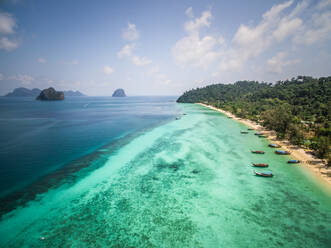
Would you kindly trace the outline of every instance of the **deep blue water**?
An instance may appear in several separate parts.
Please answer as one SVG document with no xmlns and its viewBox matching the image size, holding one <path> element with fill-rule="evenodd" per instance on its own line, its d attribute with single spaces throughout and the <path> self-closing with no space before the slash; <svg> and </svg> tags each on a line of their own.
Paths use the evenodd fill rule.
<svg viewBox="0 0 331 248">
<path fill-rule="evenodd" d="M 0 153 L 0 197 L 19 191 L 46 175 L 55 171 L 73 161 L 96 150 L 101 147 L 117 139 L 145 128 L 152 127 L 172 119 L 179 113 L 175 105 L 176 97 L 129 97 L 123 98 L 101 97 L 78 97 L 68 98 L 63 101 L 49 102 L 36 101 L 32 98 L 12 98 L 0 97 L 0 144 L 1 148 Z"/>
</svg>

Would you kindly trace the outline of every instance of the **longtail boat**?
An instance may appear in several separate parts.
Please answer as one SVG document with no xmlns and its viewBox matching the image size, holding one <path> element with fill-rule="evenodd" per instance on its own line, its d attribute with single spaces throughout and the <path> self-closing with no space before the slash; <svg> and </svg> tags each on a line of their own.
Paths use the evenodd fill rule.
<svg viewBox="0 0 331 248">
<path fill-rule="evenodd" d="M 256 176 L 267 177 L 273 177 L 273 174 L 270 172 L 258 172 L 254 171 L 254 172 Z"/>
<path fill-rule="evenodd" d="M 255 133 L 255 135 L 262 135 L 264 134 L 260 132 L 256 132 L 258 133 Z"/>
<path fill-rule="evenodd" d="M 264 154 L 264 151 L 257 150 L 255 151 L 251 151 L 252 153 L 257 154 Z"/>
<path fill-rule="evenodd" d="M 274 148 L 280 148 L 281 146 L 277 144 L 270 144 L 267 146 Z"/>
<path fill-rule="evenodd" d="M 252 128 L 248 128 L 247 130 L 251 130 L 249 131 L 254 130 L 256 130 Z"/>
<path fill-rule="evenodd" d="M 276 150 L 275 153 L 279 155 L 288 155 L 291 153 L 288 151 L 280 150 Z"/>
<path fill-rule="evenodd" d="M 244 131 L 239 132 L 242 134 L 248 134 L 250 132 Z"/>
<path fill-rule="evenodd" d="M 264 163 L 252 163 L 252 166 L 255 167 L 268 167 L 268 164 Z"/>
<path fill-rule="evenodd" d="M 302 161 L 298 160 L 288 160 L 287 163 L 296 164 L 296 163 L 300 163 Z"/>
</svg>

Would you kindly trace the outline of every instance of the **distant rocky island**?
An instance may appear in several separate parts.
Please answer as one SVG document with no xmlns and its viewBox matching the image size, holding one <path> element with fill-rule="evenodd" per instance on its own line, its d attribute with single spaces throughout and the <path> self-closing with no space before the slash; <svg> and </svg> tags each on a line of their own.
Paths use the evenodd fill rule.
<svg viewBox="0 0 331 248">
<path fill-rule="evenodd" d="M 31 89 L 32 90 L 22 87 L 20 87 L 13 90 L 13 91 L 5 95 L 7 97 L 35 97 L 39 96 L 42 90 L 41 90 L 37 88 Z M 63 91 L 65 97 L 68 97 L 85 96 L 85 95 L 78 91 L 74 91 L 71 90 L 67 91 Z"/>
<path fill-rule="evenodd" d="M 41 90 L 37 88 L 31 89 L 31 90 L 26 88 L 20 87 L 15 89 L 11 92 L 5 95 L 7 97 L 35 97 L 39 95 L 41 91 Z"/>
<path fill-rule="evenodd" d="M 58 91 L 57 92 L 54 88 L 50 87 L 50 88 L 42 90 L 38 97 L 37 95 L 36 101 L 37 100 L 53 101 L 56 100 L 64 100 L 64 92 Z"/>
<path fill-rule="evenodd" d="M 112 95 L 112 97 L 126 97 L 126 95 L 123 89 L 119 88 L 120 89 L 116 89 Z"/>
</svg>

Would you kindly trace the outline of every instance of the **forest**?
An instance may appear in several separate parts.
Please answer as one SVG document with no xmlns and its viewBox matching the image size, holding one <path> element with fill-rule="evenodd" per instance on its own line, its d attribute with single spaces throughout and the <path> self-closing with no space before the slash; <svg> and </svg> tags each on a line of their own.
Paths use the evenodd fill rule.
<svg viewBox="0 0 331 248">
<path fill-rule="evenodd" d="M 331 76 L 327 77 L 314 78 L 307 76 L 299 76 L 290 80 L 278 81 L 275 84 L 255 81 L 239 81 L 233 84 L 213 84 L 202 88 L 198 88 L 187 91 L 176 100 L 180 103 L 205 103 L 231 112 L 238 117 L 252 120 L 257 122 L 268 129 L 276 131 L 279 139 L 288 139 L 292 144 L 297 145 L 314 150 L 315 156 L 328 160 L 328 166 L 331 166 L 331 154 L 330 150 L 331 140 L 331 125 L 330 121 L 331 111 Z"/>
</svg>

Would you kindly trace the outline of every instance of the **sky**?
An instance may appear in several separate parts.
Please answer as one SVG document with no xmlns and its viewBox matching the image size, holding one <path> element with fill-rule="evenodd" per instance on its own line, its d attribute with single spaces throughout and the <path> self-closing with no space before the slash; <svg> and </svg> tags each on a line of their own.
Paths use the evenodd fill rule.
<svg viewBox="0 0 331 248">
<path fill-rule="evenodd" d="M 109 1 L 61 0 L 54 1 L 36 0 L 0 0 L 0 96 L 18 87 L 45 89 L 51 86 L 58 90 L 78 90 L 90 96 L 110 96 L 116 88 L 123 88 L 128 95 L 179 95 L 190 89 L 214 83 L 231 83 L 241 80 L 252 80 L 274 82 L 302 75 L 317 77 L 331 76 L 331 0 L 291 0 L 287 1 L 263 0 L 238 1 L 172 0 Z"/>
</svg>

